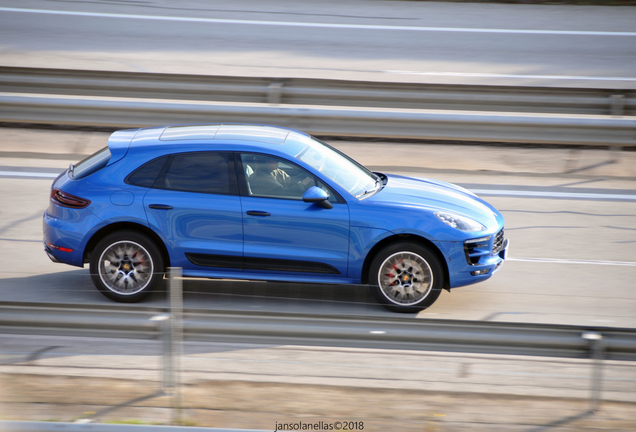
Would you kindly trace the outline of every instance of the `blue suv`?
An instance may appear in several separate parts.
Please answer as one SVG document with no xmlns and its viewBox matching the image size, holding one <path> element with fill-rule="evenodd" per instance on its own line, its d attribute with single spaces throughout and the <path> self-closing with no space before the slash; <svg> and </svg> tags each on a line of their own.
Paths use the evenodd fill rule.
<svg viewBox="0 0 636 432">
<path fill-rule="evenodd" d="M 222 278 L 324 283 L 369 284 L 377 301 L 396 312 L 415 312 L 432 305 L 441 291 L 486 280 L 504 263 L 508 242 L 504 240 L 503 217 L 491 205 L 461 187 L 443 182 L 372 172 L 334 148 L 302 132 L 274 126 L 244 125 L 187 125 L 124 130 L 111 134 L 107 147 L 66 170 L 53 182 L 49 206 L 43 217 L 44 248 L 51 260 L 81 267 L 88 262 L 92 279 L 99 292 L 120 303 L 141 301 L 160 285 L 167 267 L 181 267 L 186 277 Z"/>
</svg>

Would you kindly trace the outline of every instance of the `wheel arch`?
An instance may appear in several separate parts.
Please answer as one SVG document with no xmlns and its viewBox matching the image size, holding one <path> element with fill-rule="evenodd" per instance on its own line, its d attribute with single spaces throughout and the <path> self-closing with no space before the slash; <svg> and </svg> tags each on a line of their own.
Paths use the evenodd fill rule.
<svg viewBox="0 0 636 432">
<path fill-rule="evenodd" d="M 152 230 L 146 226 L 131 222 L 118 222 L 106 226 L 97 231 L 88 242 L 84 250 L 83 258 L 83 262 L 86 263 L 90 262 L 91 255 L 96 245 L 106 236 L 114 232 L 125 230 L 130 230 L 138 232 L 148 236 L 156 245 L 159 249 L 161 253 L 164 265 L 163 271 L 170 266 L 170 258 L 166 246 L 160 237 Z"/>
<path fill-rule="evenodd" d="M 450 290 L 450 281 L 448 265 L 444 256 L 437 246 L 434 243 L 427 239 L 413 234 L 398 234 L 384 239 L 376 244 L 367 255 L 364 262 L 362 270 L 361 280 L 363 284 L 369 284 L 368 274 L 373 260 L 380 250 L 391 244 L 406 241 L 411 241 L 419 244 L 429 249 L 436 255 L 443 267 L 444 279 L 443 289 Z"/>
</svg>

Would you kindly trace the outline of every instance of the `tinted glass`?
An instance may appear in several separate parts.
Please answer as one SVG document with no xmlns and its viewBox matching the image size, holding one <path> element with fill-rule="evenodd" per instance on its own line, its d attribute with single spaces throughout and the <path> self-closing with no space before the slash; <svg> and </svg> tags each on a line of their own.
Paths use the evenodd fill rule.
<svg viewBox="0 0 636 432">
<path fill-rule="evenodd" d="M 169 156 L 164 156 L 153 160 L 145 164 L 132 173 L 126 180 L 127 183 L 134 185 L 148 188 L 152 187 L 156 179 Z"/>
<path fill-rule="evenodd" d="M 69 177 L 77 180 L 85 177 L 105 167 L 109 162 L 111 155 L 109 148 L 106 147 L 77 163 L 69 173 Z"/>
<path fill-rule="evenodd" d="M 233 183 L 230 173 L 229 155 L 225 153 L 211 152 L 198 152 L 194 153 L 176 154 L 165 176 L 163 187 L 166 189 L 201 193 L 220 194 L 230 194 L 234 193 Z"/>
</svg>

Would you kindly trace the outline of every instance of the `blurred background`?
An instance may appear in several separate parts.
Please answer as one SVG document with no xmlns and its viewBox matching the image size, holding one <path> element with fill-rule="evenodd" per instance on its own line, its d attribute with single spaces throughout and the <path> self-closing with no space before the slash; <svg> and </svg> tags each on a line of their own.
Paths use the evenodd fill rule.
<svg viewBox="0 0 636 432">
<path fill-rule="evenodd" d="M 636 9 L 630 1 L 586 1 L 452 2 L 360 0 L 305 2 L 288 0 L 76 1 L 0 1 L 0 242 L 3 265 L 0 282 L 0 421 L 27 420 L 70 422 L 87 417 L 101 421 L 275 430 L 279 423 L 349 421 L 365 430 L 636 430 L 636 368 L 633 363 L 636 320 L 636 72 Z M 433 306 L 417 315 L 396 315 L 381 308 L 364 287 L 184 280 L 185 340 L 181 362 L 181 408 L 175 418 L 174 398 L 156 395 L 165 383 L 165 349 L 159 325 L 147 319 L 168 310 L 168 293 L 160 292 L 138 305 L 113 305 L 94 289 L 87 270 L 52 264 L 42 250 L 41 215 L 47 206 L 51 182 L 62 170 L 104 146 L 111 132 L 120 128 L 196 122 L 270 123 L 295 128 L 321 137 L 375 171 L 432 178 L 462 185 L 488 200 L 504 215 L 511 248 L 507 264 L 488 282 L 443 293 Z M 352 333 L 338 340 L 292 335 L 305 317 L 315 317 L 317 327 L 334 334 L 360 322 L 364 332 L 389 332 L 384 340 L 372 343 Z M 427 326 L 418 331 L 420 344 L 394 344 L 414 322 L 423 325 L 456 325 L 456 333 L 426 341 Z M 222 332 L 188 334 L 188 326 L 210 311 L 220 314 L 204 319 L 225 324 L 242 336 L 235 339 Z M 268 338 L 248 337 L 253 329 L 235 323 L 255 321 L 256 316 L 288 317 Z M 585 332 L 612 335 L 595 362 L 595 344 L 579 337 Z M 518 352 L 492 342 L 498 330 L 502 340 L 527 330 Z M 539 350 L 552 337 L 565 349 Z M 471 327 L 492 324 L 471 336 Z"/>
</svg>

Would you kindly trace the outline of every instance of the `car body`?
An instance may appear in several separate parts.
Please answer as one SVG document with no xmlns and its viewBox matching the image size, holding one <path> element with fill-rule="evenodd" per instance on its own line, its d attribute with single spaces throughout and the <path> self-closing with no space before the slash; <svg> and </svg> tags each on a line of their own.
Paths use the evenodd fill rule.
<svg viewBox="0 0 636 432">
<path fill-rule="evenodd" d="M 161 283 L 166 267 L 182 267 L 183 276 L 323 283 L 370 284 L 378 301 L 390 310 L 413 313 L 431 305 L 442 291 L 486 280 L 504 263 L 508 242 L 504 238 L 504 219 L 494 207 L 462 187 L 439 181 L 373 173 L 335 149 L 302 132 L 274 126 L 218 125 L 181 125 L 117 131 L 110 136 L 107 147 L 65 171 L 53 182 L 49 207 L 43 217 L 44 247 L 51 260 L 81 267 L 89 263 L 94 284 L 108 298 L 129 303 L 143 299 Z"/>
</svg>

